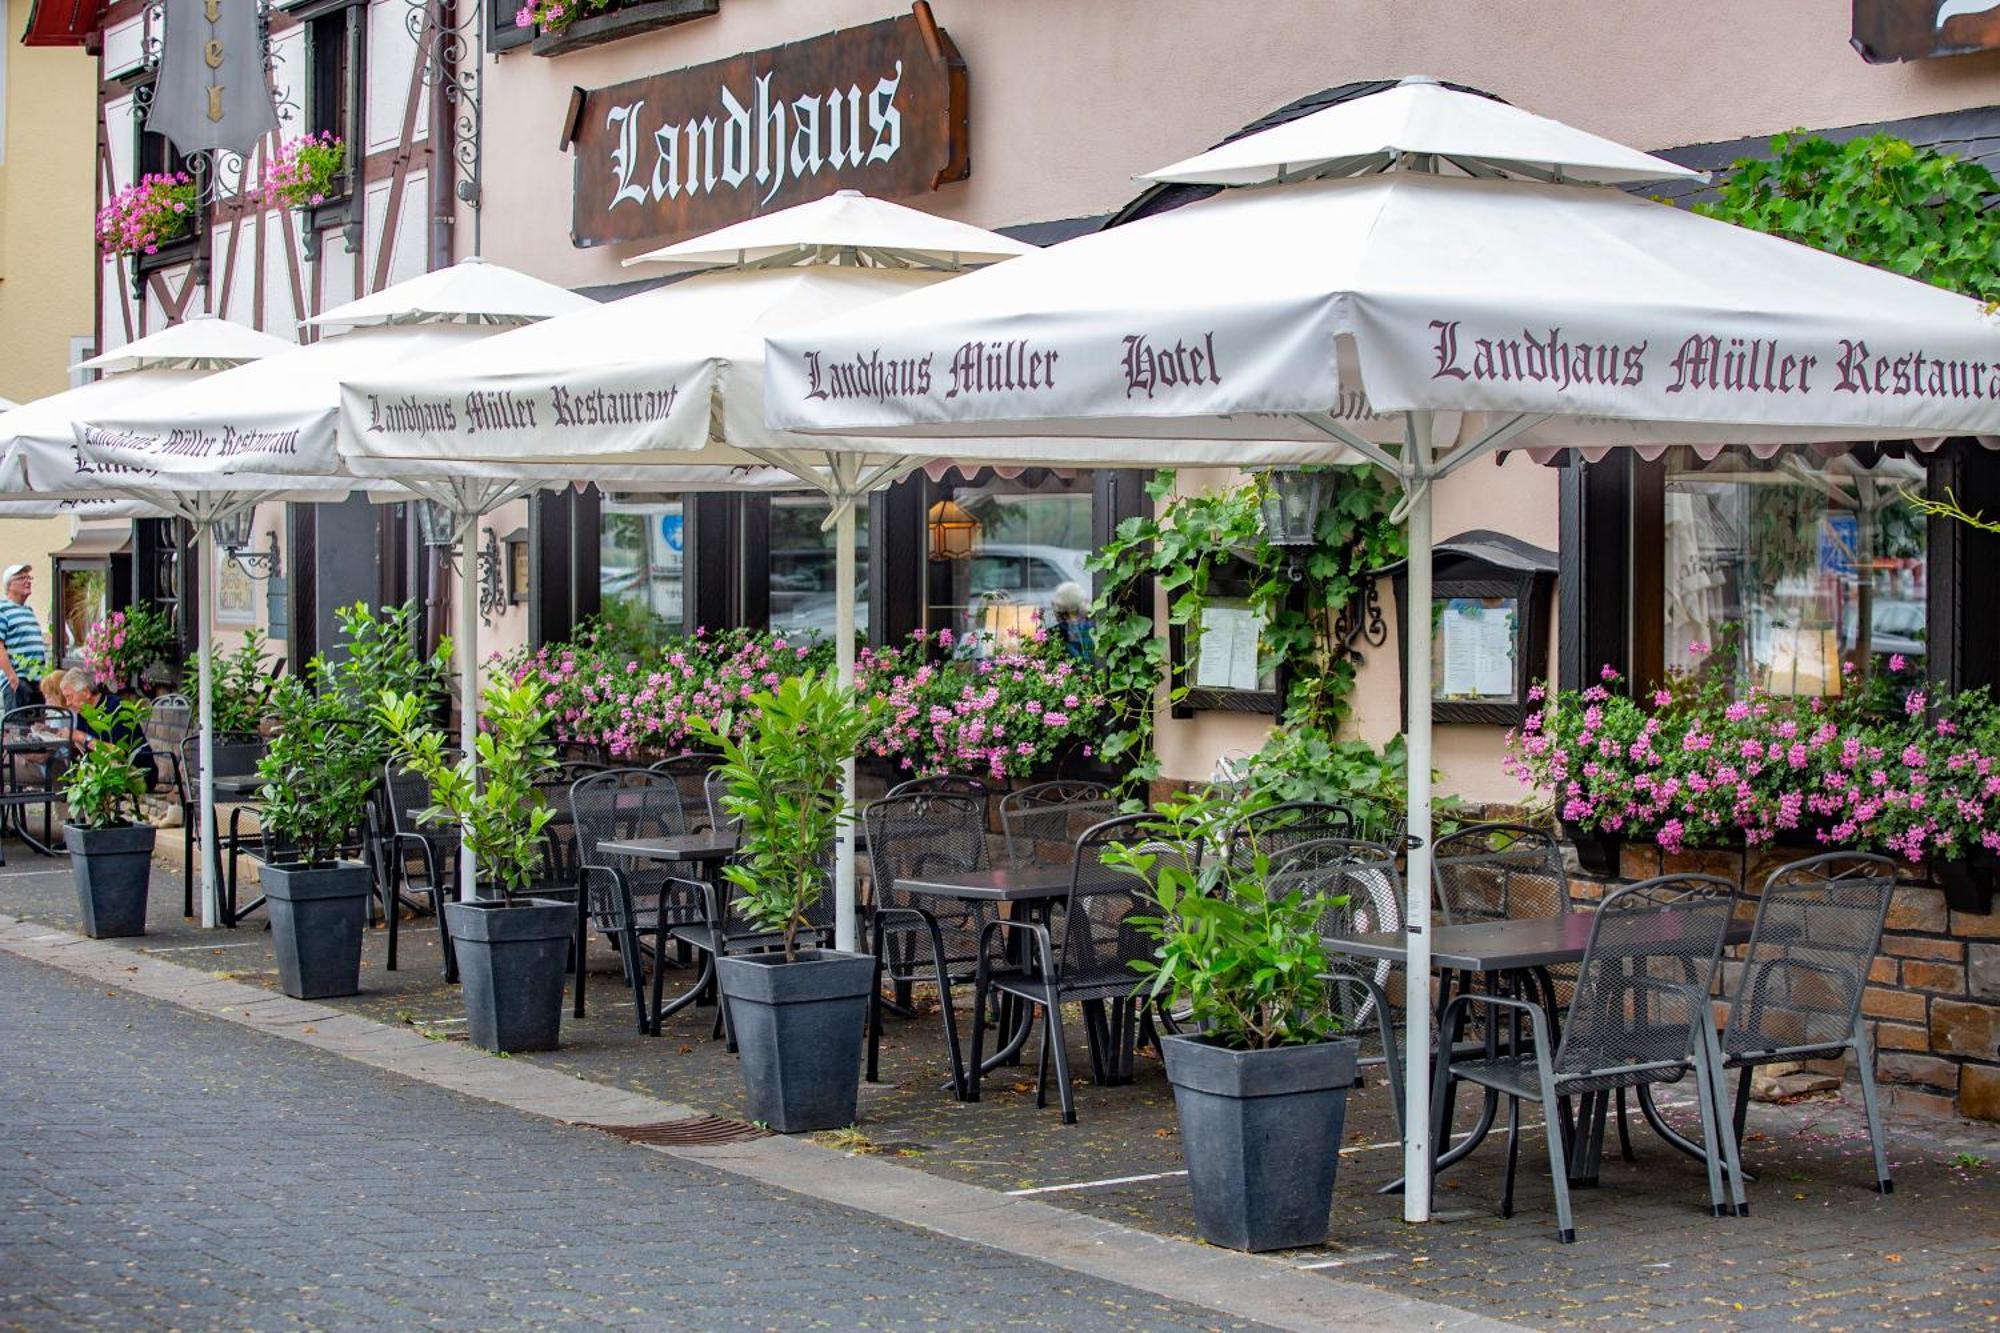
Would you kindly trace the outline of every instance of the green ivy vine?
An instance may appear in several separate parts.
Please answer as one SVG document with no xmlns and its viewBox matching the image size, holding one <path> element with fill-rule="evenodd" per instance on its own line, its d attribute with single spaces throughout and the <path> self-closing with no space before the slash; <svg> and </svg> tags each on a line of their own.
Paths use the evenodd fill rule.
<svg viewBox="0 0 2000 1333">
<path fill-rule="evenodd" d="M 1094 641 L 1100 669 L 1105 675 L 1110 716 L 1098 753 L 1137 784 L 1159 775 L 1155 739 L 1155 687 L 1167 677 L 1170 704 L 1184 700 L 1190 687 L 1184 664 L 1173 664 L 1144 594 L 1149 577 L 1167 597 L 1169 623 L 1196 633 L 1217 564 L 1233 557 L 1244 557 L 1256 572 L 1248 600 L 1265 618 L 1259 665 L 1282 670 L 1290 683 L 1284 724 L 1329 735 L 1346 716 L 1355 678 L 1355 660 L 1336 634 L 1337 618 L 1365 588 L 1368 571 L 1401 557 L 1406 549 L 1402 527 L 1389 520 L 1396 499 L 1393 487 L 1372 469 L 1341 469 L 1319 518 L 1314 546 L 1298 555 L 1301 578 L 1296 584 L 1287 573 L 1288 558 L 1263 539 L 1258 509 L 1266 483 L 1259 477 L 1225 490 L 1175 497 L 1175 473 L 1162 470 L 1147 486 L 1157 514 L 1128 519 L 1090 562 L 1097 579 Z"/>
</svg>

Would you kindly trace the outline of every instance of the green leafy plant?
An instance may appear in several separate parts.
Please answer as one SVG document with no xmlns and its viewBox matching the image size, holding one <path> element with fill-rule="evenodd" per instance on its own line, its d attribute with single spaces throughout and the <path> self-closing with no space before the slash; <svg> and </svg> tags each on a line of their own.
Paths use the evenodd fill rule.
<svg viewBox="0 0 2000 1333">
<path fill-rule="evenodd" d="M 2000 298 L 2000 218 L 1988 206 L 2000 185 L 1985 166 L 1885 134 L 1860 137 L 1841 144 L 1796 130 L 1771 139 L 1771 158 L 1739 158 L 1719 183 L 1716 201 L 1695 206 L 1701 214 L 1775 235 L 1990 302 Z"/>
<path fill-rule="evenodd" d="M 842 823 L 851 817 L 841 787 L 843 761 L 852 756 L 874 723 L 875 706 L 862 703 L 830 675 L 809 670 L 745 701 L 753 720 L 739 727 L 730 716 L 691 718 L 690 731 L 721 753 L 725 808 L 742 823 L 738 859 L 724 868 L 724 875 L 739 892 L 738 903 L 747 918 L 760 929 L 782 934 L 787 962 L 797 958 L 797 938 L 827 885 L 826 855 Z"/>
<path fill-rule="evenodd" d="M 1166 801 L 1140 828 L 1140 841 L 1107 849 L 1103 862 L 1142 878 L 1161 915 L 1133 918 L 1133 924 L 1158 943 L 1154 959 L 1134 962 L 1148 994 L 1185 1008 L 1202 1033 L 1217 1044 L 1236 1050 L 1262 1050 L 1321 1041 L 1339 1031 L 1327 1001 L 1327 954 L 1319 931 L 1323 913 L 1339 904 L 1273 877 L 1268 856 L 1259 851 L 1246 867 L 1223 855 L 1204 855 L 1192 871 L 1181 857 L 1160 855 L 1159 846 L 1223 848 L 1241 815 L 1236 803 L 1211 792 Z"/>
<path fill-rule="evenodd" d="M 1105 676 L 1108 720 L 1097 751 L 1104 760 L 1126 770 L 1133 785 L 1159 775 L 1154 746 L 1155 691 L 1168 672 L 1166 644 L 1157 631 L 1146 586 L 1149 579 L 1168 597 L 1168 623 L 1197 633 L 1214 574 L 1223 560 L 1240 557 L 1252 572 L 1249 601 L 1266 625 L 1260 637 L 1260 667 L 1281 669 L 1289 682 L 1285 723 L 1331 733 L 1347 715 L 1358 658 L 1342 633 L 1341 616 L 1365 590 L 1370 571 L 1404 554 L 1405 534 L 1390 518 L 1395 498 L 1392 485 L 1372 470 L 1341 469 L 1321 510 L 1312 547 L 1298 554 L 1299 580 L 1290 578 L 1291 553 L 1280 553 L 1265 540 L 1258 517 L 1264 479 L 1201 495 L 1174 496 L 1174 472 L 1158 472 L 1148 488 L 1158 516 L 1129 518 L 1091 559 L 1099 590 L 1093 612 L 1097 661 Z M 1182 663 L 1168 679 L 1169 703 L 1184 700 L 1191 685 Z"/>
<path fill-rule="evenodd" d="M 130 699 L 109 710 L 86 706 L 81 712 L 95 738 L 73 761 L 62 777 L 69 823 L 84 830 L 125 827 L 137 820 L 147 788 L 146 775 L 133 761 L 144 740 L 143 727 L 151 712 L 148 704 Z"/>
<path fill-rule="evenodd" d="M 433 803 L 423 818 L 456 823 L 481 878 L 509 898 L 532 888 L 544 868 L 544 830 L 555 813 L 543 800 L 534 783 L 555 770 L 554 748 L 546 741 L 551 722 L 539 683 L 531 680 L 516 683 L 499 676 L 489 682 L 483 694 L 482 723 L 472 755 L 453 759 L 445 732 L 432 720 L 426 700 L 419 693 L 384 690 L 377 696 L 376 713 L 401 761 L 428 781 Z"/>
<path fill-rule="evenodd" d="M 245 631 L 242 642 L 233 650 L 212 656 L 214 725 L 217 733 L 256 733 L 268 713 L 275 679 L 267 673 L 268 638 L 262 631 L 252 628 Z M 189 658 L 185 668 L 186 678 L 192 681 L 198 678 L 200 661 L 198 654 Z"/>
<path fill-rule="evenodd" d="M 1275 728 L 1264 746 L 1243 765 L 1241 791 L 1246 808 L 1304 800 L 1344 805 L 1358 816 L 1363 837 L 1386 837 L 1407 816 L 1407 748 L 1404 736 L 1393 736 L 1379 752 L 1365 740 L 1340 738 L 1311 727 L 1289 724 Z M 1438 793 L 1433 799 L 1433 818 L 1447 814 L 1460 803 L 1456 796 Z M 1448 818 L 1436 832 L 1449 832 Z"/>
<path fill-rule="evenodd" d="M 380 768 L 356 734 L 360 729 L 334 679 L 334 669 L 322 658 L 314 658 L 308 669 L 309 680 L 289 676 L 278 683 L 271 702 L 278 729 L 260 760 L 258 772 L 264 783 L 260 822 L 265 831 L 292 842 L 301 862 L 313 866 L 331 863 L 354 836 Z"/>
<path fill-rule="evenodd" d="M 378 777 L 395 744 L 377 711 L 364 704 L 384 691 L 417 694 L 428 717 L 440 714 L 450 697 L 450 678 L 453 648 L 450 639 L 442 639 L 434 652 L 425 657 L 418 648 L 420 608 L 413 602 L 378 610 L 359 602 L 336 609 L 345 655 L 329 666 L 321 692 L 336 691 L 356 716 L 348 734 Z"/>
</svg>

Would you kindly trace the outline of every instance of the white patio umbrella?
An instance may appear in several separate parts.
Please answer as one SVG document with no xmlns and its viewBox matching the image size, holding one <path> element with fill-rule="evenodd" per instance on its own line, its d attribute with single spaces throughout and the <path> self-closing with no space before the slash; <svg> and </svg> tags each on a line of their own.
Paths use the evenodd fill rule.
<svg viewBox="0 0 2000 1333">
<path fill-rule="evenodd" d="M 1587 182 L 1690 173 L 1480 98 L 1416 80 L 1223 147 L 1145 178 L 1239 186 L 1177 210 L 1067 242 L 1011 264 L 770 342 L 767 405 L 772 426 L 849 435 L 996 433 L 1130 437 L 1125 465 L 1195 463 L 1176 434 L 1238 435 L 1268 451 L 1303 442 L 1336 443 L 1392 473 L 1405 489 L 1411 607 L 1431 602 L 1431 484 L 1501 445 L 1786 443 L 1990 433 L 2000 424 L 2000 327 L 1970 299 Z M 1430 968 L 1431 646 L 1425 633 L 1408 635 L 1409 761 L 1408 994 L 1423 994 Z M 1422 1056 L 1408 1061 L 1405 1218 L 1424 1221 L 1429 1208 L 1429 1070 Z M 884 393 L 828 393 L 823 368 L 872 359 L 933 369 L 931 384 Z M 955 387 L 945 373 L 965 346 L 997 347 L 1045 373 Z"/>
<path fill-rule="evenodd" d="M 76 430 L 75 454 L 80 466 L 115 475 L 120 491 L 147 499 L 195 522 L 201 533 L 201 578 L 207 578 L 216 522 L 269 499 L 341 498 L 355 489 L 380 487 L 347 474 L 336 449 L 340 380 L 382 370 L 436 350 L 493 336 L 500 329 L 587 307 L 588 298 L 501 266 L 470 259 L 323 312 L 306 324 L 350 330 L 223 373 L 202 382 L 95 415 Z M 477 610 L 472 540 L 467 541 L 460 602 L 463 739 L 469 749 L 476 729 Z M 203 747 L 211 731 L 207 617 L 202 618 Z M 213 924 L 215 900 L 211 861 L 204 861 L 204 924 Z M 204 828 L 213 799 L 206 780 L 202 795 Z M 475 870 L 465 858 L 468 884 Z"/>
<path fill-rule="evenodd" d="M 342 446 L 352 471 L 431 489 L 581 478 L 652 489 L 811 488 L 829 497 L 836 552 L 836 656 L 839 681 L 852 685 L 854 665 L 854 504 L 870 491 L 901 476 L 913 465 L 898 441 L 881 450 L 862 439 L 836 455 L 825 440 L 767 428 L 762 398 L 765 337 L 932 286 L 976 263 L 1028 253 L 1034 247 L 951 220 L 847 192 L 774 213 L 650 253 L 645 260 L 726 267 L 371 378 L 352 379 L 345 389 Z M 857 945 L 852 828 L 841 833 L 835 872 L 836 942 L 846 950 Z M 1007 443 L 981 447 L 981 461 L 1012 461 Z M 860 371 L 888 388 L 900 371 L 892 365 Z M 855 775 L 849 761 L 845 788 L 852 801 Z"/>
<path fill-rule="evenodd" d="M 0 416 L 0 512 L 25 515 L 72 514 L 83 517 L 187 516 L 178 496 L 137 496 L 117 483 L 124 478 L 88 468 L 83 462 L 74 437 L 78 426 L 95 415 L 118 411 L 147 398 L 212 376 L 218 371 L 292 349 L 294 344 L 244 326 L 203 314 L 79 363 L 77 368 L 97 370 L 104 377 Z M 205 617 L 200 628 L 203 723 L 202 740 L 204 773 L 211 759 L 208 719 L 208 629 Z M 204 924 L 213 926 L 218 908 L 214 885 L 205 860 Z M 203 819 L 210 819 L 213 799 L 204 783 Z M 209 547 L 204 536 L 200 560 L 205 580 Z"/>
</svg>

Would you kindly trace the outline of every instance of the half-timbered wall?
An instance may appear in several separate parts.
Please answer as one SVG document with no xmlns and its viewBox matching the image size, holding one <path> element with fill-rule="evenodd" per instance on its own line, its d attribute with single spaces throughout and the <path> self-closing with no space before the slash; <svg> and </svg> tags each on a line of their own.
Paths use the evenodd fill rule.
<svg viewBox="0 0 2000 1333">
<path fill-rule="evenodd" d="M 441 172 L 432 159 L 434 101 L 411 24 L 409 0 L 294 0 L 269 15 L 269 72 L 281 128 L 246 159 L 225 161 L 199 252 L 135 276 L 132 260 L 99 260 L 95 325 L 100 349 L 109 350 L 189 315 L 208 312 L 304 342 L 318 336 L 299 322 L 308 316 L 453 261 L 467 250 L 453 238 L 450 154 Z M 316 17 L 353 9 L 363 25 L 359 75 L 343 90 L 350 170 L 357 174 L 353 207 L 295 212 L 261 200 L 265 157 L 278 143 L 320 127 L 313 125 L 308 29 Z M 98 204 L 135 179 L 149 53 L 158 51 L 159 5 L 124 0 L 111 8 L 102 35 L 96 157 Z M 256 518 L 255 545 L 263 550 L 267 532 L 277 533 L 287 579 L 319 564 L 285 548 L 294 527 L 271 505 Z M 265 585 L 258 584 L 251 624 L 271 628 Z M 232 621 L 211 617 L 222 642 L 247 627 L 240 615 Z M 215 606 L 217 590 L 211 585 L 203 605 Z"/>
</svg>

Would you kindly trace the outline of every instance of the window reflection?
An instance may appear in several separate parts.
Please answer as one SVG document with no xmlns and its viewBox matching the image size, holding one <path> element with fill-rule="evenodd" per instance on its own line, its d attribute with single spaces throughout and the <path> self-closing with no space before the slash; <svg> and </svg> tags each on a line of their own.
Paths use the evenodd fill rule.
<svg viewBox="0 0 2000 1333">
<path fill-rule="evenodd" d="M 1734 449 L 1706 462 L 1689 447 L 1669 450 L 1665 496 L 1665 578 L 1666 666 L 1686 669 L 1727 656 L 1739 685 L 1757 685 L 1777 695 L 1833 697 L 1843 692 L 1846 671 L 1857 677 L 1891 671 L 1914 678 L 1923 675 L 1927 648 L 1926 521 L 1900 498 L 1900 491 L 1923 485 L 1924 469 L 1914 460 L 1843 453 L 1827 458 L 1790 452 L 1766 461 Z"/>
<path fill-rule="evenodd" d="M 1092 487 L 1090 473 L 1032 469 L 1008 479 L 982 469 L 969 482 L 955 469 L 933 490 L 934 497 L 952 499 L 979 522 L 979 531 L 969 558 L 933 563 L 945 572 L 932 578 L 931 628 L 951 630 L 967 655 L 1010 647 L 1039 624 L 1054 634 L 1064 616 L 1073 622 L 1088 604 L 1094 580 L 1086 564 L 1092 550 Z M 1079 655 L 1088 655 L 1088 632 L 1085 626 Z"/>
<path fill-rule="evenodd" d="M 600 531 L 600 588 L 603 619 L 625 631 L 653 642 L 687 632 L 684 616 L 684 512 L 679 497 L 612 494 L 604 499 Z"/>
<path fill-rule="evenodd" d="M 796 635 L 831 636 L 836 624 L 835 533 L 824 524 L 831 511 L 829 501 L 811 496 L 773 496 L 770 505 L 770 546 L 769 621 L 771 630 Z M 856 507 L 855 539 L 857 570 L 855 625 L 858 634 L 865 636 L 869 626 L 869 511 L 865 503 Z"/>
</svg>

